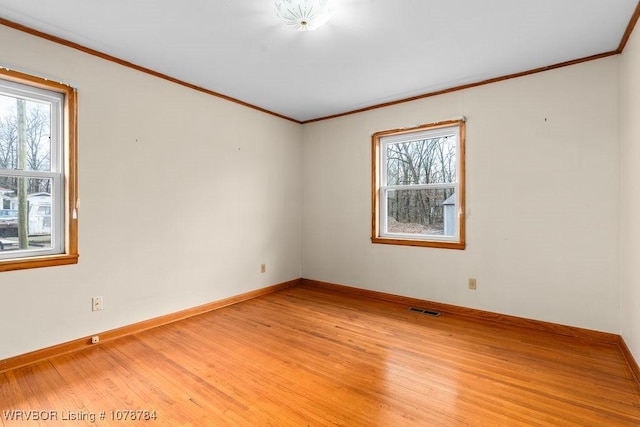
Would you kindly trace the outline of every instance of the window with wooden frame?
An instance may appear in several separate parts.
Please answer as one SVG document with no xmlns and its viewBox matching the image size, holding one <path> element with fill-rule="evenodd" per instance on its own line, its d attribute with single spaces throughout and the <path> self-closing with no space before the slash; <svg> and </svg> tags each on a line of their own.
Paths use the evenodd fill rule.
<svg viewBox="0 0 640 427">
<path fill-rule="evenodd" d="M 388 130 L 375 133 L 372 137 L 372 242 L 377 243 L 459 249 L 465 249 L 465 188 L 464 184 L 465 120 L 461 119 L 423 125 L 409 129 Z"/>
<path fill-rule="evenodd" d="M 0 70 L 0 271 L 23 269 L 77 263 L 78 256 L 77 245 L 77 117 L 76 92 L 72 87 L 41 78 L 5 69 Z"/>
</svg>

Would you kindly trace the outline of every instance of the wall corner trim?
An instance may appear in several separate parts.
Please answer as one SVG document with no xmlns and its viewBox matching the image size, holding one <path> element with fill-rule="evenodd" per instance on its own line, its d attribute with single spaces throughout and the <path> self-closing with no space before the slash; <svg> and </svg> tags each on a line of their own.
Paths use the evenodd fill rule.
<svg viewBox="0 0 640 427">
<path fill-rule="evenodd" d="M 620 335 L 618 343 L 618 346 L 631 372 L 640 387 L 640 367 L 634 357 L 623 338 Z"/>
<path fill-rule="evenodd" d="M 635 381 L 640 387 L 640 367 L 621 336 L 615 334 L 576 327 L 529 319 L 447 304 L 364 289 L 343 285 L 302 278 L 300 286 L 316 287 L 360 296 L 385 301 L 411 306 L 426 307 L 433 310 L 454 315 L 470 317 L 478 321 L 498 323 L 557 334 L 580 340 L 585 340 L 618 347 L 622 357 L 628 366 Z"/>
<path fill-rule="evenodd" d="M 29 365 L 62 355 L 97 346 L 101 344 L 181 320 L 202 314 L 291 287 L 300 285 L 301 279 L 296 279 L 255 290 L 209 303 L 136 323 L 111 330 L 95 334 L 100 336 L 100 344 L 91 344 L 91 337 L 86 337 L 63 343 L 5 359 L 0 360 L 0 373 Z"/>
<path fill-rule="evenodd" d="M 168 75 L 133 63 L 70 41 L 26 26 L 10 20 L 0 17 L 0 25 L 4 26 L 71 48 L 102 59 L 173 83 L 215 97 L 286 120 L 301 124 L 302 122 L 298 120 L 241 100 L 179 79 Z"/>
<path fill-rule="evenodd" d="M 477 320 L 505 324 L 557 334 L 579 339 L 617 346 L 621 337 L 615 334 L 531 319 L 448 304 L 380 292 L 302 278 L 302 285 L 319 287 L 359 295 L 365 297 L 393 302 L 405 305 L 422 306 L 445 313 L 473 318 Z"/>
<path fill-rule="evenodd" d="M 640 1 L 639 1 L 629 22 L 627 26 L 617 49 L 616 52 L 623 53 L 623 52 L 630 37 L 634 30 L 638 20 L 640 17 Z"/>
<path fill-rule="evenodd" d="M 640 367 L 623 339 L 620 335 L 518 317 L 398 295 L 304 278 L 298 278 L 202 305 L 111 330 L 95 334 L 100 336 L 100 344 L 91 344 L 91 337 L 82 338 L 0 360 L 0 373 L 47 360 L 54 357 L 78 351 L 151 329 L 212 311 L 288 288 L 299 286 L 316 287 L 409 306 L 425 306 L 440 312 L 472 318 L 481 321 L 505 324 L 566 336 L 577 339 L 591 341 L 614 346 L 618 348 L 632 375 L 640 388 Z"/>
</svg>

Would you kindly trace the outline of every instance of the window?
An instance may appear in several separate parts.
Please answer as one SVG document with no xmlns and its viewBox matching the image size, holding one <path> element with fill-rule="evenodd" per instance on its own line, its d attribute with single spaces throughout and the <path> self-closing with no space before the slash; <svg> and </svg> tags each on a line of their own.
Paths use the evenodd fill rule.
<svg viewBox="0 0 640 427">
<path fill-rule="evenodd" d="M 76 205 L 77 201 L 76 120 L 76 93 L 72 87 L 13 71 L 0 69 L 0 196 L 2 200 L 2 209 L 0 217 L 0 271 L 77 263 L 77 220 Z"/>
<path fill-rule="evenodd" d="M 465 123 L 463 119 L 420 126 L 412 129 L 381 131 L 372 136 L 373 165 L 372 178 L 372 242 L 377 243 L 461 249 L 465 247 L 464 207 L 465 199 L 464 176 L 464 157 Z"/>
</svg>

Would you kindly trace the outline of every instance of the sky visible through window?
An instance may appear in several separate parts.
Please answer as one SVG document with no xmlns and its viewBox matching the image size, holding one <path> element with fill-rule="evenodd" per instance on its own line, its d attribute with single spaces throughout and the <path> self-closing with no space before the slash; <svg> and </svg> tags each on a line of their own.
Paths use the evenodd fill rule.
<svg viewBox="0 0 640 427">
<path fill-rule="evenodd" d="M 7 114 L 12 113 L 10 112 L 15 111 L 15 107 L 16 103 L 15 98 L 2 95 L 0 95 L 0 116 L 4 116 Z"/>
</svg>

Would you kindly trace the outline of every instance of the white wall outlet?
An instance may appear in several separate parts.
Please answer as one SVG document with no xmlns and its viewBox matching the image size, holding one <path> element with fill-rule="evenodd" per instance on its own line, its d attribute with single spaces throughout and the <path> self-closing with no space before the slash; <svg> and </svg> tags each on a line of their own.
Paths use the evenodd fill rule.
<svg viewBox="0 0 640 427">
<path fill-rule="evenodd" d="M 92 311 L 99 311 L 103 309 L 103 298 L 102 296 L 92 297 Z"/>
<path fill-rule="evenodd" d="M 98 344 L 100 340 L 99 336 L 98 335 L 91 337 L 91 343 L 94 344 Z"/>
<path fill-rule="evenodd" d="M 266 271 L 266 264 L 262 263 L 264 264 L 261 264 L 261 273 L 265 273 Z"/>
<path fill-rule="evenodd" d="M 477 288 L 477 283 L 476 278 L 469 278 L 468 285 L 469 289 L 472 290 L 476 290 Z"/>
</svg>

